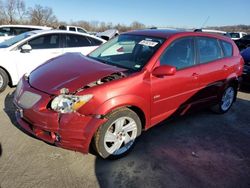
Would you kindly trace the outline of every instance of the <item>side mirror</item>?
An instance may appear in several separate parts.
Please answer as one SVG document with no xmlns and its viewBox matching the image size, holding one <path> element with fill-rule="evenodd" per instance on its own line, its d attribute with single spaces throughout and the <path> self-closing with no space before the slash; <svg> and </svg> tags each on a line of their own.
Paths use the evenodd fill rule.
<svg viewBox="0 0 250 188">
<path fill-rule="evenodd" d="M 29 53 L 32 49 L 32 47 L 28 44 L 26 44 L 22 46 L 21 49 L 21 53 Z"/>
<path fill-rule="evenodd" d="M 157 67 L 153 70 L 152 74 L 157 77 L 170 76 L 175 74 L 176 72 L 176 67 L 168 65 L 162 65 L 158 67 Z"/>
</svg>

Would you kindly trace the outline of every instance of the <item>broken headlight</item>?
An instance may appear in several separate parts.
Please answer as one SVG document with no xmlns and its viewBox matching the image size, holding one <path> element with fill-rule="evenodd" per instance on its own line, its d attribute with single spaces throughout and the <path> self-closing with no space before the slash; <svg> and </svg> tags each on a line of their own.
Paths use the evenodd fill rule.
<svg viewBox="0 0 250 188">
<path fill-rule="evenodd" d="M 90 94 L 81 96 L 74 95 L 70 95 L 62 94 L 53 99 L 51 103 L 51 108 L 56 111 L 62 113 L 69 113 L 74 112 L 76 111 L 90 100 L 90 99 L 94 96 Z"/>
</svg>

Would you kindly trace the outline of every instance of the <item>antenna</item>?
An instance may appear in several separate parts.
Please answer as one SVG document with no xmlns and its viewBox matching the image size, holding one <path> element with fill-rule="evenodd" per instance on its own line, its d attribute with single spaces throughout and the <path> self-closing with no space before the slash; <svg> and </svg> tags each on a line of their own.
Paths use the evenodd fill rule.
<svg viewBox="0 0 250 188">
<path fill-rule="evenodd" d="M 205 26 L 208 21 L 210 17 L 209 15 L 203 23 L 201 27 L 202 28 Z"/>
</svg>

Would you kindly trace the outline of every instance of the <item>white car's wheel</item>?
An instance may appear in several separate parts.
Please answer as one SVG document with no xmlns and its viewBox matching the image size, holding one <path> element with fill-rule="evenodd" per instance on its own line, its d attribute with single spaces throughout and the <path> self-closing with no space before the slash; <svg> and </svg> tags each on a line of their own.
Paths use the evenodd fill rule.
<svg viewBox="0 0 250 188">
<path fill-rule="evenodd" d="M 134 146 L 135 140 L 141 133 L 141 122 L 139 118 L 135 112 L 127 108 L 123 108 L 113 112 L 107 117 L 108 121 L 101 126 L 96 133 L 94 139 L 95 148 L 97 152 L 101 157 L 106 158 L 119 158 L 123 156 L 129 152 L 132 148 Z"/>
<path fill-rule="evenodd" d="M 8 76 L 4 70 L 0 68 L 0 92 L 4 91 L 6 88 L 8 84 L 9 80 L 8 81 Z"/>
</svg>

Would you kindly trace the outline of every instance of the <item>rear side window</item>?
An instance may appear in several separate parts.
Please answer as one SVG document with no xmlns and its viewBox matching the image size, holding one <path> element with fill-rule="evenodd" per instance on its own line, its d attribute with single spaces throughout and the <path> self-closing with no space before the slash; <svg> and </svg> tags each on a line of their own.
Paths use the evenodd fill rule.
<svg viewBox="0 0 250 188">
<path fill-rule="evenodd" d="M 97 39 L 88 37 L 88 38 L 91 42 L 93 46 L 98 46 L 102 44 L 103 42 Z"/>
<path fill-rule="evenodd" d="M 23 34 L 21 33 L 27 32 L 33 29 L 26 28 L 16 27 L 17 28 L 13 28 L 13 34 L 16 35 Z"/>
<path fill-rule="evenodd" d="M 222 51 L 217 40 L 218 39 L 202 37 L 197 37 L 197 47 L 199 55 L 199 63 L 205 63 L 216 60 L 222 58 Z"/>
<path fill-rule="evenodd" d="M 179 39 L 170 44 L 162 55 L 160 59 L 160 64 L 163 65 L 170 65 L 175 67 L 178 69 L 189 67 L 195 64 L 194 46 L 194 42 L 193 38 L 182 38 L 184 39 Z"/>
<path fill-rule="evenodd" d="M 225 41 L 221 41 L 222 47 L 223 47 L 224 57 L 231 57 L 233 53 L 233 48 L 231 43 Z"/>
<path fill-rule="evenodd" d="M 69 27 L 69 31 L 76 31 L 76 28 L 72 27 Z"/>
<path fill-rule="evenodd" d="M 77 28 L 77 31 L 83 33 L 87 33 L 87 32 L 80 28 Z"/>
<path fill-rule="evenodd" d="M 66 47 L 79 47 L 92 46 L 91 42 L 87 37 L 78 35 L 71 34 L 67 34 L 69 35 L 66 35 Z"/>
</svg>

